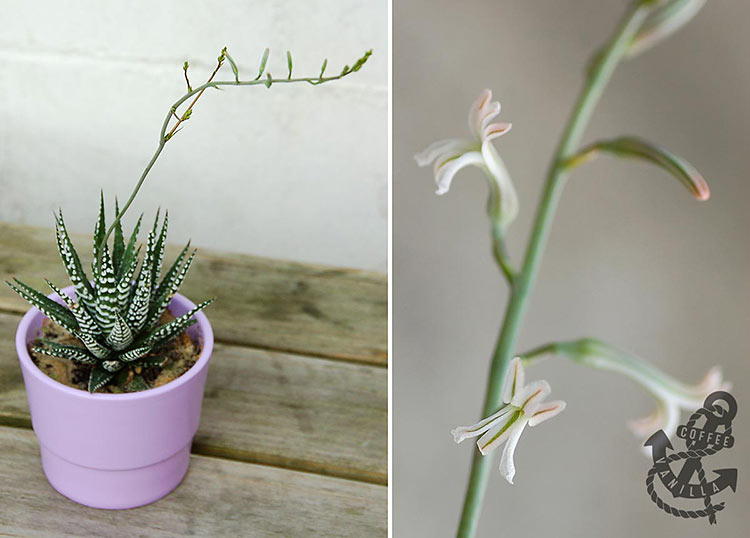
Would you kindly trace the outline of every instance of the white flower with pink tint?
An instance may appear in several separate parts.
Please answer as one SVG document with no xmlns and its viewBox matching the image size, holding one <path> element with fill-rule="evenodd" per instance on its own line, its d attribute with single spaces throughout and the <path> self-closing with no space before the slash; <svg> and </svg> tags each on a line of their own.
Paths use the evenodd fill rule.
<svg viewBox="0 0 750 538">
<path fill-rule="evenodd" d="M 494 414 L 471 426 L 461 427 L 452 430 L 455 442 L 459 443 L 466 439 L 481 436 L 477 441 L 477 445 L 482 455 L 486 455 L 496 448 L 505 443 L 500 462 L 500 472 L 511 485 L 515 474 L 514 453 L 520 436 L 527 425 L 533 427 L 558 414 L 565 408 L 565 402 L 561 401 L 543 402 L 551 391 L 548 381 L 540 380 L 524 385 L 524 371 L 520 358 L 514 358 L 506 374 L 502 392 L 503 406 Z"/>
<path fill-rule="evenodd" d="M 473 165 L 483 170 L 488 177 L 490 191 L 489 212 L 495 223 L 504 231 L 518 214 L 518 199 L 507 169 L 491 143 L 492 140 L 508 132 L 511 127 L 511 123 L 489 123 L 500 113 L 501 107 L 499 101 L 492 101 L 492 92 L 488 89 L 483 91 L 471 108 L 469 114 L 469 128 L 472 138 L 457 138 L 442 140 L 432 144 L 422 152 L 414 156 L 419 166 L 426 166 L 434 163 L 434 175 L 437 186 L 436 194 L 441 195 L 449 191 L 453 179 L 457 172 L 467 166 Z"/>
</svg>

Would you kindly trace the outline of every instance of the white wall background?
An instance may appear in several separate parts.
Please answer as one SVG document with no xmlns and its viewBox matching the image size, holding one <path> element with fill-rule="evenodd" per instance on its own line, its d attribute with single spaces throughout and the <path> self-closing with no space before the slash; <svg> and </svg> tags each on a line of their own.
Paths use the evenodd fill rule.
<svg viewBox="0 0 750 538">
<path fill-rule="evenodd" d="M 386 0 L 152 1 L 0 1 L 3 26 L 0 36 L 0 220 L 52 227 L 52 210 L 62 206 L 72 230 L 90 233 L 95 221 L 99 188 L 111 197 L 126 198 L 157 145 L 159 128 L 169 107 L 185 90 L 181 67 L 184 60 L 190 61 L 193 86 L 208 76 L 222 47 L 226 45 L 245 76 L 256 71 L 264 47 L 272 48 L 269 70 L 278 76 L 286 73 L 285 50 L 293 51 L 296 75 L 317 75 L 324 56 L 329 59 L 329 73 L 336 72 L 372 47 L 375 54 L 361 71 L 343 80 L 315 87 L 305 84 L 210 91 L 201 98 L 183 132 L 168 143 L 126 221 L 131 225 L 141 210 L 150 217 L 159 205 L 170 209 L 170 241 L 181 242 L 192 236 L 195 245 L 267 256 L 385 271 L 387 254 L 387 8 Z M 233 78 L 226 64 L 223 79 Z"/>
</svg>

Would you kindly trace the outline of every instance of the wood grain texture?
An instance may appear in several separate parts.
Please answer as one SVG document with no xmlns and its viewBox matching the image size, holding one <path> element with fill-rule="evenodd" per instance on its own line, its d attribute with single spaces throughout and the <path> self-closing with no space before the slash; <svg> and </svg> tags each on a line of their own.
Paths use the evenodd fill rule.
<svg viewBox="0 0 750 538">
<path fill-rule="evenodd" d="M 53 490 L 44 477 L 39 457 L 37 441 L 31 431 L 0 426 L 0 534 L 13 536 L 140 537 L 156 538 L 193 536 L 302 537 L 384 537 L 387 533 L 387 491 L 385 487 L 281 469 L 202 456 L 193 456 L 190 469 L 183 483 L 165 498 L 145 507 L 121 511 L 96 510 L 75 504 Z"/>
<path fill-rule="evenodd" d="M 180 292 L 197 302 L 214 296 L 218 300 L 207 311 L 218 340 L 222 342 L 384 366 L 387 362 L 387 285 L 385 276 L 375 273 L 261 258 L 243 255 L 217 253 L 201 249 Z M 48 278 L 59 285 L 67 284 L 67 279 L 56 249 L 53 230 L 0 223 L 0 276 L 4 279 L 14 276 L 41 290 L 46 288 L 42 278 Z M 0 310 L 23 313 L 29 307 L 4 284 L 0 289 Z M 86 264 L 91 258 L 91 239 L 75 234 L 73 240 Z M 173 245 L 167 248 L 165 263 L 170 263 L 180 248 Z"/>
<path fill-rule="evenodd" d="M 200 427 L 193 446 L 194 453 L 265 464 L 381 484 L 387 483 L 387 372 L 384 368 L 286 354 L 217 343 L 210 363 Z M 0 313 L 0 424 L 31 427 L 24 386 L 13 340 L 20 315 Z"/>
</svg>

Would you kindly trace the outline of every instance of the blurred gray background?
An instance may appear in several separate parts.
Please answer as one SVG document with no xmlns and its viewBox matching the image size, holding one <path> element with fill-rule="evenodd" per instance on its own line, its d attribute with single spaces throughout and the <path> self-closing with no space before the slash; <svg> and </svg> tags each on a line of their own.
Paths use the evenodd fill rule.
<svg viewBox="0 0 750 538">
<path fill-rule="evenodd" d="M 652 166 L 630 161 L 603 159 L 576 172 L 565 191 L 519 343 L 521 350 L 554 339 L 595 336 L 640 355 L 687 382 L 696 382 L 714 363 L 722 365 L 740 405 L 735 425 L 736 447 L 705 462 L 709 468 L 739 467 L 739 485 L 713 528 L 706 522 L 677 519 L 658 511 L 645 494 L 644 478 L 650 464 L 625 422 L 649 413 L 655 406 L 649 395 L 624 378 L 553 359 L 532 368 L 527 375 L 550 380 L 554 398 L 566 399 L 569 408 L 555 419 L 524 433 L 516 454 L 516 486 L 509 486 L 495 469 L 491 477 L 479 536 L 673 537 L 746 535 L 750 494 L 750 403 L 748 396 L 750 301 L 748 130 L 750 124 L 750 38 L 747 33 L 749 2 L 710 2 L 694 21 L 670 40 L 619 68 L 588 132 L 587 140 L 626 133 L 641 135 L 687 157 L 707 176 L 713 194 L 709 202 L 695 202 L 677 182 Z M 513 131 L 495 142 L 517 185 L 522 206 L 508 243 L 516 261 L 520 260 L 550 156 L 582 82 L 582 70 L 591 53 L 608 38 L 627 5 L 623 0 L 491 0 L 459 2 L 443 0 L 402 0 L 394 3 L 394 173 L 393 177 L 394 357 L 394 528 L 396 537 L 441 537 L 455 534 L 473 447 L 453 444 L 450 429 L 479 419 L 488 365 L 507 297 L 506 287 L 491 257 L 488 221 L 485 216 L 486 183 L 479 169 L 462 171 L 449 194 L 437 198 L 431 170 L 417 168 L 412 156 L 434 140 L 467 135 L 467 109 L 483 88 L 490 87 L 503 106 L 501 121 L 513 121 Z"/>
</svg>

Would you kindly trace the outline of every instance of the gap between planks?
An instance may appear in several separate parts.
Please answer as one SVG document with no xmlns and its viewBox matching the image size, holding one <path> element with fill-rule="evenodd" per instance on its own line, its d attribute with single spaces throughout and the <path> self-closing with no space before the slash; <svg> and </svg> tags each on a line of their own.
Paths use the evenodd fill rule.
<svg viewBox="0 0 750 538">
<path fill-rule="evenodd" d="M 387 371 L 381 368 L 272 352 L 217 343 L 209 372 L 201 424 L 193 445 L 193 453 L 383 485 L 387 484 Z M 23 383 L 12 339 L 1 339 L 0 344 L 0 424 L 23 428 L 31 428 Z M 0 314 L 0 332 L 11 334 L 18 322 L 17 314 Z"/>
</svg>

